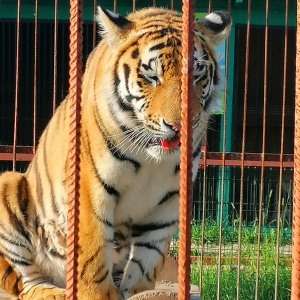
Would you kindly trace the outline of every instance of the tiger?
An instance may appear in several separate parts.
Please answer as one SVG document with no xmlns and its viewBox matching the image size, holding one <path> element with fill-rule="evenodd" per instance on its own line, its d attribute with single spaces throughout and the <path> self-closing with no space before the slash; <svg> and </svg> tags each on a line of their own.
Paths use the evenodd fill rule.
<svg viewBox="0 0 300 300">
<path fill-rule="evenodd" d="M 144 8 L 131 13 L 124 17 L 99 6 L 96 15 L 101 40 L 88 57 L 82 81 L 80 131 L 80 163 L 78 228 L 77 297 L 82 300 L 127 299 L 139 292 L 153 288 L 168 253 L 171 239 L 178 225 L 180 164 L 182 35 L 183 31 L 182 14 L 176 11 L 157 7 Z M 25 173 L 6 171 L 0 175 L 0 287 L 20 299 L 63 300 L 66 294 L 65 285 L 67 242 L 67 200 L 70 105 L 70 99 L 68 95 L 60 104 L 40 137 L 37 149 Z M 232 21 L 229 13 L 225 11 L 216 11 L 194 21 L 194 56 L 191 61 L 194 66 L 192 96 L 193 180 L 196 175 L 203 142 L 211 116 L 220 104 L 219 93 L 221 78 L 219 65 L 214 47 L 228 37 Z"/>
</svg>

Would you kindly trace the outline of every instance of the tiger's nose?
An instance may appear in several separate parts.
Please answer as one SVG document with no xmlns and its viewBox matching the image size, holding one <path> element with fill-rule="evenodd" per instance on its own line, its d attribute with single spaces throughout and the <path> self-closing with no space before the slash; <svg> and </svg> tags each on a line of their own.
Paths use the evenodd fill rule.
<svg viewBox="0 0 300 300">
<path fill-rule="evenodd" d="M 174 121 L 168 122 L 164 121 L 165 125 L 166 125 L 176 132 L 180 132 L 181 128 L 181 126 L 180 121 Z"/>
</svg>

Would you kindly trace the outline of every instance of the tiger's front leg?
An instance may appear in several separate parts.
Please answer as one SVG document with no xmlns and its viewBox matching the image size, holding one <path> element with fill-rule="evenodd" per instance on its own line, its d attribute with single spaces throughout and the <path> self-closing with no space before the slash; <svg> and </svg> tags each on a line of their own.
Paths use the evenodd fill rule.
<svg viewBox="0 0 300 300">
<path fill-rule="evenodd" d="M 166 205 L 159 205 L 151 214 L 140 223 L 132 224 L 132 245 L 128 262 L 125 269 L 123 279 L 121 283 L 120 290 L 123 299 L 126 299 L 135 294 L 146 290 L 153 289 L 155 285 L 156 279 L 163 266 L 166 257 L 168 253 L 170 242 L 178 223 L 178 209 L 173 210 Z M 171 199 L 176 203 L 177 199 Z"/>
<path fill-rule="evenodd" d="M 113 252 L 113 238 L 114 234 L 113 225 L 113 213 L 115 204 L 109 196 L 103 187 L 99 186 L 99 182 L 86 182 L 87 176 L 82 175 L 80 187 L 79 225 L 78 281 L 78 299 L 83 300 L 119 300 L 119 294 L 112 280 Z M 90 187 L 92 187 L 98 192 L 94 194 Z"/>
</svg>

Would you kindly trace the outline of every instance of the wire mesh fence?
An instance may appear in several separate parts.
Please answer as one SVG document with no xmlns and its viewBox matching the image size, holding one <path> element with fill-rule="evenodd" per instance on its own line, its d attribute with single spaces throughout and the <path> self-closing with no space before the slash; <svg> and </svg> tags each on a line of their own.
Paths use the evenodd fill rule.
<svg viewBox="0 0 300 300">
<path fill-rule="evenodd" d="M 216 49 L 224 81 L 221 97 L 224 105 L 222 110 L 212 117 L 195 184 L 193 194 L 192 249 L 193 260 L 192 281 L 200 286 L 203 299 L 290 299 L 291 233 L 292 218 L 295 84 L 296 27 L 296 1 L 257 0 L 225 1 L 195 1 L 195 17 L 201 17 L 210 11 L 224 9 L 230 11 L 234 23 L 229 39 Z M 56 108 L 68 93 L 68 49 L 69 45 L 68 2 L 56 0 L 52 5 L 43 1 L 11 1 L 0 2 L 0 37 L 3 42 L 0 48 L 1 79 L 0 84 L 0 171 L 10 170 L 25 171 L 34 153 L 37 141 Z M 97 28 L 93 19 L 97 2 L 84 2 L 83 47 L 83 63 L 98 41 Z M 181 11 L 181 1 L 119 1 L 109 3 L 98 3 L 111 10 L 124 14 L 148 6 L 162 6 Z M 170 248 L 173 255 L 178 255 L 178 244 L 176 236 Z"/>
</svg>

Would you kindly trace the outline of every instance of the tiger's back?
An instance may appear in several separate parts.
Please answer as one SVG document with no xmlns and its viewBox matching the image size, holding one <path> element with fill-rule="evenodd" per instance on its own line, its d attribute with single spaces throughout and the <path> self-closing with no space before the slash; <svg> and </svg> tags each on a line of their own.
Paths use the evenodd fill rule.
<svg viewBox="0 0 300 300">
<path fill-rule="evenodd" d="M 158 8 L 152 8 L 141 10 L 124 17 L 99 8 L 98 17 L 103 39 L 89 57 L 84 75 L 82 89 L 80 168 L 80 189 L 78 281 L 78 299 L 125 299 L 138 292 L 153 287 L 156 277 L 164 262 L 169 243 L 178 221 L 180 134 L 181 53 L 182 29 L 181 16 L 176 12 Z M 23 299 L 46 299 L 49 295 L 55 299 L 64 299 L 67 219 L 67 165 L 69 130 L 68 96 L 58 108 L 41 137 L 37 151 L 26 173 L 22 174 L 8 172 L 0 175 L 0 207 L 5 213 L 0 222 L 0 280 L 5 289 Z M 213 45 L 227 36 L 232 21 L 226 12 L 217 12 L 195 22 L 195 40 L 193 108 L 193 170 L 196 175 L 203 140 L 210 115 L 217 103 L 217 94 L 219 82 L 219 72 Z"/>
</svg>

